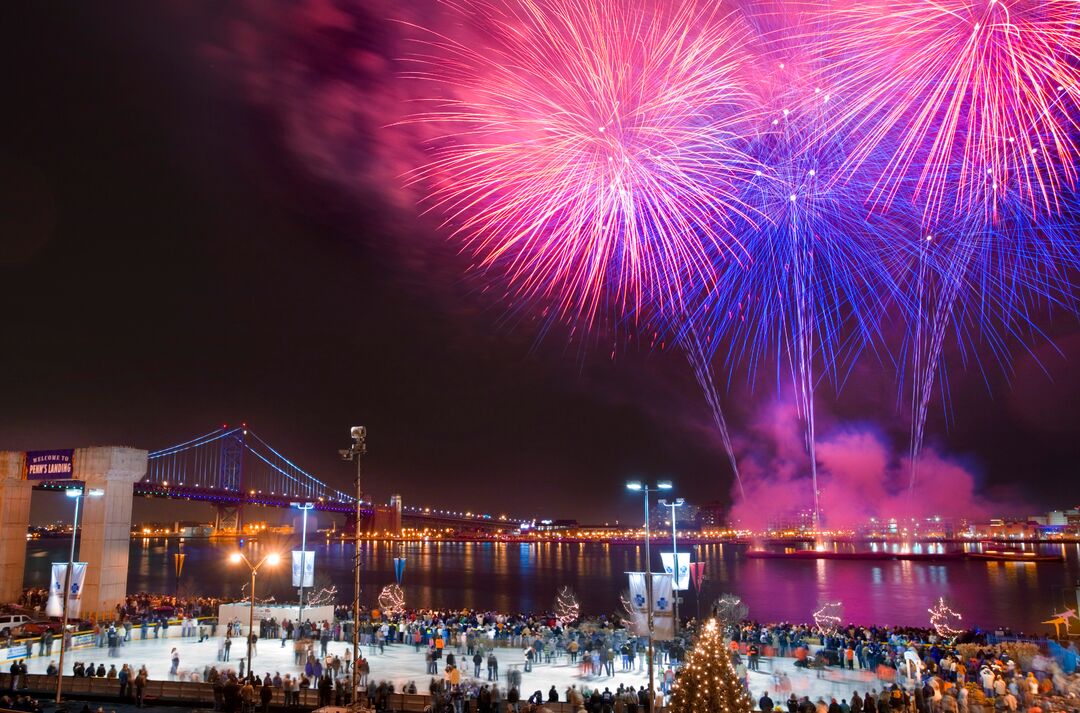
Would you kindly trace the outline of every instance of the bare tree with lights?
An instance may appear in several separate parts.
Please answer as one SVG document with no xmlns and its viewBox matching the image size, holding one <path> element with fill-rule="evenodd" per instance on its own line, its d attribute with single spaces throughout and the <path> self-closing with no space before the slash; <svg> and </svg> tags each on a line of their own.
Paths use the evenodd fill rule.
<svg viewBox="0 0 1080 713">
<path fill-rule="evenodd" d="M 714 615 L 722 627 L 737 625 L 741 621 L 747 618 L 748 614 L 748 607 L 738 595 L 729 593 L 725 593 L 715 601 L 712 608 Z"/>
<path fill-rule="evenodd" d="M 560 626 L 564 627 L 577 620 L 580 615 L 580 602 L 575 592 L 568 586 L 563 586 L 558 591 L 554 603 L 554 611 L 555 617 Z"/>
<path fill-rule="evenodd" d="M 405 598 L 403 590 L 397 583 L 384 586 L 378 597 L 378 603 L 380 608 L 383 613 L 389 616 L 395 616 L 404 612 L 405 608 Z"/>
</svg>

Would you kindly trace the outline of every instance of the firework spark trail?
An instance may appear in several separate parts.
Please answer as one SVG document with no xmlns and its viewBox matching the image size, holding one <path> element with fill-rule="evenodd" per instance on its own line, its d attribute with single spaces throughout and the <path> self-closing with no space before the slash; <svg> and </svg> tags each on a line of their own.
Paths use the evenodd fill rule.
<svg viewBox="0 0 1080 713">
<path fill-rule="evenodd" d="M 1080 249 L 1071 216 L 1058 219 L 1045 217 L 1033 224 L 1020 197 L 1015 196 L 1003 202 L 1001 216 L 995 224 L 979 214 L 945 222 L 942 228 L 921 238 L 915 248 L 915 309 L 906 319 L 915 329 L 903 349 L 910 357 L 911 401 L 910 466 L 909 493 L 914 495 L 930 403 L 939 375 L 943 375 L 945 345 L 950 333 L 954 334 L 962 356 L 970 352 L 974 361 L 982 365 L 975 344 L 984 342 L 999 363 L 1005 366 L 1011 353 L 1010 340 L 1025 344 L 1034 337 L 1045 338 L 1030 307 L 1036 304 L 1048 309 L 1076 313 L 1071 277 L 1080 265 Z M 1063 195 L 1063 203 L 1073 199 Z"/>
<path fill-rule="evenodd" d="M 683 339 L 681 345 L 693 370 L 697 381 L 704 395 L 715 425 L 720 435 L 741 497 L 745 498 L 745 491 L 727 422 L 713 376 L 709 352 L 694 327 L 691 325 L 686 328 L 686 334 Z"/>
<path fill-rule="evenodd" d="M 909 449 L 910 470 L 909 495 L 914 496 L 921 454 L 925 439 L 925 426 L 936 375 L 940 367 L 944 343 L 963 284 L 963 277 L 970 269 L 973 258 L 972 240 L 968 231 L 961 231 L 954 251 L 945 259 L 938 291 L 932 290 L 927 254 L 934 236 L 925 236 L 919 248 L 917 287 L 918 311 L 914 316 L 916 327 L 913 345 L 910 442 Z"/>
<path fill-rule="evenodd" d="M 855 135 L 849 160 L 854 172 L 869 172 L 877 177 L 867 198 L 877 210 L 892 211 L 903 201 L 915 209 L 922 225 L 953 224 L 945 233 L 926 237 L 916 250 L 914 331 L 904 348 L 911 360 L 910 495 L 915 492 L 929 406 L 942 364 L 947 333 L 955 330 L 963 342 L 958 316 L 974 301 L 977 322 L 1001 360 L 1003 339 L 988 326 L 997 318 L 1008 335 L 1030 299 L 1048 298 L 1056 286 L 1038 283 L 1039 262 L 1022 247 L 1001 251 L 993 226 L 1015 220 L 1018 211 L 1031 218 L 1060 215 L 1063 196 L 1075 185 L 1077 176 L 1077 105 L 1080 5 L 1072 0 L 917 0 L 902 6 L 875 1 L 853 4 L 841 3 L 830 9 L 829 66 L 821 75 L 845 108 L 828 130 L 842 129 Z M 1033 236 L 1031 227 L 1012 236 L 1021 245 Z M 985 308 L 996 301 L 1001 315 L 987 315 Z M 1017 285 L 1019 271 L 1036 279 Z M 1070 250 L 1048 252 L 1071 260 Z"/>
<path fill-rule="evenodd" d="M 476 0 L 451 4 L 480 37 L 468 43 L 440 36 L 426 42 L 412 77 L 432 84 L 440 95 L 415 120 L 446 128 L 432 151 L 432 161 L 412 177 L 429 187 L 429 207 L 443 213 L 453 233 L 475 257 L 477 270 L 507 281 L 518 298 L 549 306 L 556 319 L 590 326 L 605 308 L 637 319 L 652 304 L 661 312 L 682 313 L 685 284 L 714 284 L 717 254 L 734 263 L 745 258 L 737 229 L 754 218 L 742 199 L 742 184 L 753 176 L 754 163 L 742 148 L 750 106 L 743 73 L 747 57 L 743 27 L 735 16 L 718 12 L 715 5 L 688 0 L 668 4 L 639 0 L 526 0 L 506 5 Z"/>
<path fill-rule="evenodd" d="M 602 314 L 634 322 L 656 320 L 675 334 L 693 368 L 742 487 L 712 368 L 717 355 L 726 366 L 746 365 L 753 380 L 762 361 L 776 360 L 777 380 L 791 378 L 804 428 L 818 522 L 815 393 L 823 378 L 840 385 L 857 356 L 881 339 L 881 316 L 897 305 L 909 324 L 900 361 L 910 376 L 912 490 L 915 486 L 928 408 L 950 333 L 964 349 L 981 337 L 1003 362 L 1009 338 L 1034 327 L 1028 309 L 1036 302 L 1071 304 L 1077 241 L 1063 237 L 1076 223 L 1068 204 L 1077 176 L 1078 7 L 1076 0 L 915 0 L 902 8 L 885 2 L 765 3 L 765 9 L 739 18 L 701 0 L 614 0 L 446 1 L 462 20 L 453 37 L 428 33 L 410 76 L 430 87 L 428 109 L 412 118 L 436 130 L 430 162 L 412 175 L 486 279 L 501 284 L 506 298 L 588 332 Z M 941 224 L 931 243 L 909 239 Z"/>
<path fill-rule="evenodd" d="M 827 377 L 839 386 L 847 374 L 845 370 L 866 347 L 880 338 L 878 321 L 889 301 L 903 296 L 896 294 L 894 278 L 880 252 L 896 234 L 892 220 L 866 212 L 860 199 L 864 185 L 840 179 L 845 145 L 839 133 L 826 141 L 819 129 L 831 110 L 828 96 L 809 85 L 796 86 L 803 96 L 777 96 L 751 150 L 764 166 L 755 177 L 753 203 L 768 220 L 743 238 L 749 259 L 738 266 L 732 265 L 717 288 L 703 297 L 693 320 L 709 337 L 707 354 L 722 352 L 730 368 L 745 364 L 753 381 L 762 360 L 775 360 L 778 382 L 790 379 L 804 433 L 804 445 L 808 455 L 815 524 L 820 524 L 820 491 L 817 472 L 815 395 L 821 378 Z"/>
<path fill-rule="evenodd" d="M 1080 90 L 1080 4 L 1072 0 L 917 0 L 899 5 L 879 0 L 837 4 L 830 10 L 829 65 L 821 77 L 846 108 L 829 131 L 841 126 L 857 135 L 849 157 L 853 166 L 878 173 L 871 199 L 878 208 L 888 209 L 904 186 L 912 188 L 912 198 L 923 207 L 924 218 L 931 222 L 948 214 L 983 213 L 995 221 L 1008 191 L 1018 192 L 1030 213 L 1059 211 L 1061 190 L 1076 186 L 1078 153 L 1076 108 Z M 884 143 L 893 145 L 889 158 L 875 166 L 867 164 Z"/>
</svg>

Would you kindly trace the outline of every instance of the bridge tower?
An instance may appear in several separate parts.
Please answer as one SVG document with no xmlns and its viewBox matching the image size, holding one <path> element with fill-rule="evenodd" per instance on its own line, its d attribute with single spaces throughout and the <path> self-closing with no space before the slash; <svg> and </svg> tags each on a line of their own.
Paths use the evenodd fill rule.
<svg viewBox="0 0 1080 713">
<path fill-rule="evenodd" d="M 220 468 L 218 482 L 221 489 L 230 492 L 237 493 L 239 497 L 235 503 L 223 503 L 216 506 L 215 532 L 230 531 L 241 534 L 243 525 L 244 467 L 244 458 L 246 429 L 236 431 L 220 440 Z"/>
</svg>

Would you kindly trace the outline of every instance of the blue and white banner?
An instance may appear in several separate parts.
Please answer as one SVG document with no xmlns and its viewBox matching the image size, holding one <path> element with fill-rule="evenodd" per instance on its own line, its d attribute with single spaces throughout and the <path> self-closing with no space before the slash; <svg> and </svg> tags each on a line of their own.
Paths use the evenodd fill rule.
<svg viewBox="0 0 1080 713">
<path fill-rule="evenodd" d="M 674 616 L 673 612 L 674 604 L 673 578 L 671 574 L 652 574 L 653 613 L 653 640 L 674 640 Z"/>
<path fill-rule="evenodd" d="M 655 640 L 671 640 L 674 636 L 674 629 L 672 575 L 653 573 L 652 578 L 652 605 L 653 635 Z M 646 583 L 646 574 L 642 572 L 628 572 L 629 588 L 630 628 L 636 635 L 643 636 L 648 634 L 649 606 L 649 595 Z"/>
<path fill-rule="evenodd" d="M 73 476 L 73 449 L 64 450 L 28 451 L 25 457 L 26 480 L 71 480 Z"/>
<path fill-rule="evenodd" d="M 642 636 L 647 635 L 648 631 L 647 618 L 648 597 L 645 573 L 641 572 L 628 572 L 629 582 L 629 627 L 635 635 Z"/>
<path fill-rule="evenodd" d="M 672 553 L 662 552 L 661 554 L 664 570 L 668 574 L 673 575 L 673 588 L 677 591 L 684 591 L 689 589 L 690 585 L 690 553 Z"/>
<path fill-rule="evenodd" d="M 400 585 L 402 580 L 405 569 L 406 561 L 405 557 L 395 557 L 393 561 L 396 582 Z"/>
<path fill-rule="evenodd" d="M 59 617 L 63 615 L 63 593 L 66 579 L 67 563 L 52 563 L 52 579 L 49 596 L 46 607 L 46 615 Z M 68 609 L 67 614 L 69 618 L 78 618 L 80 610 L 87 563 L 83 562 L 76 562 L 73 567 L 68 596 Z"/>
<path fill-rule="evenodd" d="M 314 587 L 315 551 L 292 551 L 292 586 L 297 587 Z M 301 572 L 303 572 L 303 579 L 301 584 Z"/>
</svg>

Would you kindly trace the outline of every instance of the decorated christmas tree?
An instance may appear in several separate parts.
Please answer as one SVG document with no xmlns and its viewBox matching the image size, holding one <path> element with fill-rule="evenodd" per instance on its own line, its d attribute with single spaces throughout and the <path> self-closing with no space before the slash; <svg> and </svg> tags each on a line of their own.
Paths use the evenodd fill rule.
<svg viewBox="0 0 1080 713">
<path fill-rule="evenodd" d="M 737 676 L 725 643 L 721 628 L 714 619 L 709 619 L 705 624 L 672 688 L 671 699 L 668 709 L 669 713 L 751 713 L 753 705 Z"/>
</svg>

